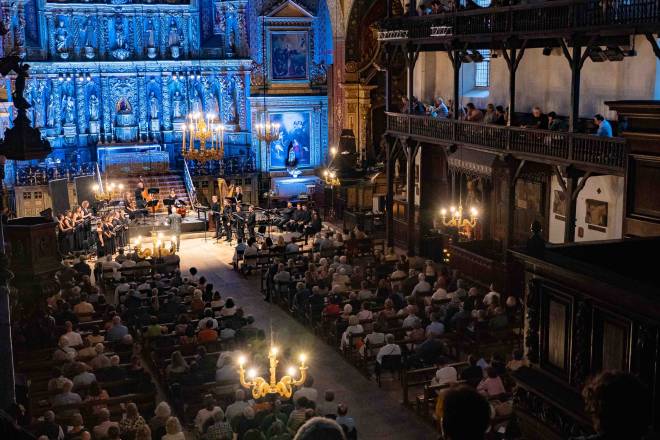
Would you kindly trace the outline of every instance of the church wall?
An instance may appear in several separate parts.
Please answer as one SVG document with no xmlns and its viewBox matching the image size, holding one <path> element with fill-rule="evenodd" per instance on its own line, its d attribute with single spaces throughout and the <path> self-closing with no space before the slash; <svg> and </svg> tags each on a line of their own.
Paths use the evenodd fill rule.
<svg viewBox="0 0 660 440">
<path fill-rule="evenodd" d="M 576 233 L 575 242 L 585 241 L 606 240 L 622 238 L 624 181 L 623 177 L 604 175 L 590 177 L 578 196 L 576 204 Z M 550 196 L 549 241 L 553 243 L 563 243 L 565 223 L 557 218 L 553 210 L 557 196 L 557 191 L 562 191 L 556 176 L 553 176 Z M 593 200 L 607 203 L 607 226 L 594 225 L 590 228 L 585 219 L 587 212 L 587 200 Z M 584 232 L 580 238 L 580 230 Z"/>
<path fill-rule="evenodd" d="M 617 116 L 606 107 L 603 101 L 626 99 L 648 99 L 654 95 L 656 79 L 656 59 L 649 44 L 642 35 L 635 38 L 636 57 L 627 57 L 621 62 L 611 62 L 595 63 L 587 59 L 582 70 L 580 116 L 590 117 L 597 113 L 601 113 L 611 120 Z M 529 112 L 533 106 L 538 105 L 546 112 L 553 110 L 562 115 L 568 115 L 570 104 L 570 87 L 571 73 L 567 60 L 561 55 L 542 56 L 542 49 L 527 49 L 517 71 L 516 110 L 522 112 Z M 447 100 L 453 96 L 453 71 L 447 54 L 443 52 L 420 53 L 415 69 L 415 95 L 427 102 L 434 96 L 441 96 Z M 508 70 L 504 57 L 499 57 L 491 61 L 491 86 L 485 90 L 474 90 L 469 83 L 473 75 L 474 64 L 465 64 L 461 70 L 462 87 L 462 105 L 472 101 L 479 107 L 484 108 L 489 103 L 500 104 L 506 107 L 508 100 Z"/>
</svg>

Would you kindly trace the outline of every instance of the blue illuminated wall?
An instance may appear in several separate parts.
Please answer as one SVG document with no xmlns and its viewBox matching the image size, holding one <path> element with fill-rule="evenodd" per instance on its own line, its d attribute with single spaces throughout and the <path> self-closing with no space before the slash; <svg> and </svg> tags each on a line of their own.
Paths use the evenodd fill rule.
<svg viewBox="0 0 660 440">
<path fill-rule="evenodd" d="M 225 141 L 226 155 L 252 154 L 261 159 L 270 149 L 254 141 L 251 128 L 254 116 L 254 98 L 264 99 L 263 88 L 266 84 L 266 98 L 295 96 L 299 107 L 290 110 L 308 113 L 310 139 L 309 164 L 313 166 L 327 142 L 327 121 L 320 122 L 309 103 L 324 102 L 321 114 L 327 119 L 326 91 L 326 68 L 332 62 L 329 16 L 324 0 L 307 0 L 296 3 L 285 1 L 264 3 L 260 0 L 199 1 L 167 0 L 157 4 L 151 0 L 57 1 L 31 0 L 13 2 L 2 0 L 0 12 L 3 27 L 10 29 L 2 38 L 2 53 L 16 52 L 24 56 L 31 67 L 25 94 L 32 107 L 29 117 L 54 146 L 53 157 L 65 160 L 95 160 L 97 146 L 159 143 L 168 151 L 173 167 L 180 159 L 181 127 L 186 114 L 198 110 L 217 113 L 228 128 Z M 273 78 L 271 66 L 272 56 L 263 53 L 262 46 L 271 49 L 272 35 L 277 35 L 280 71 L 287 73 Z M 304 46 L 293 54 L 286 42 L 304 39 Z M 270 170 L 270 160 L 257 160 L 261 169 Z M 268 42 L 261 37 L 265 31 Z"/>
</svg>

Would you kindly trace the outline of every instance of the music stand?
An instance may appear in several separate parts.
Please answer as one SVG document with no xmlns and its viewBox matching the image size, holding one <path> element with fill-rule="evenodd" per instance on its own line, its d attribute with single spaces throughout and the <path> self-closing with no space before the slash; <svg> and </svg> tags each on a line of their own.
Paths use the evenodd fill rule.
<svg viewBox="0 0 660 440">
<path fill-rule="evenodd" d="M 147 202 L 146 207 L 147 209 L 151 209 L 152 215 L 152 224 L 155 229 L 156 222 L 155 219 L 155 209 L 159 202 L 158 198 Z"/>
</svg>

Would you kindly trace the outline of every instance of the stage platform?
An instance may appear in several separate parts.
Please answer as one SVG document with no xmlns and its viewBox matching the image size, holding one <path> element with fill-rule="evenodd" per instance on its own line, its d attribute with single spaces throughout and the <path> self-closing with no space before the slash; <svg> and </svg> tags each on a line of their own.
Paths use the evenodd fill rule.
<svg viewBox="0 0 660 440">
<path fill-rule="evenodd" d="M 134 238 L 139 236 L 146 237 L 150 235 L 152 231 L 162 232 L 166 235 L 169 235 L 170 227 L 167 223 L 167 213 L 157 213 L 155 217 L 151 215 L 139 223 L 131 223 L 129 226 L 129 239 Z M 181 230 L 182 234 L 201 232 L 203 233 L 205 229 L 205 222 L 203 219 L 199 219 L 196 212 L 191 212 L 183 220 Z"/>
</svg>

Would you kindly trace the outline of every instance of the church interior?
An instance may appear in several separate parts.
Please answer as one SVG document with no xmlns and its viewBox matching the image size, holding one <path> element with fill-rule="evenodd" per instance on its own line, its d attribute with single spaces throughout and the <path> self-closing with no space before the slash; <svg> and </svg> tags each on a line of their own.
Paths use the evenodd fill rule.
<svg viewBox="0 0 660 440">
<path fill-rule="evenodd" d="M 660 287 L 654 255 L 660 241 L 660 121 L 660 0 L 0 0 L 0 351 L 0 438 L 43 440 L 565 440 L 660 439 Z"/>
</svg>

